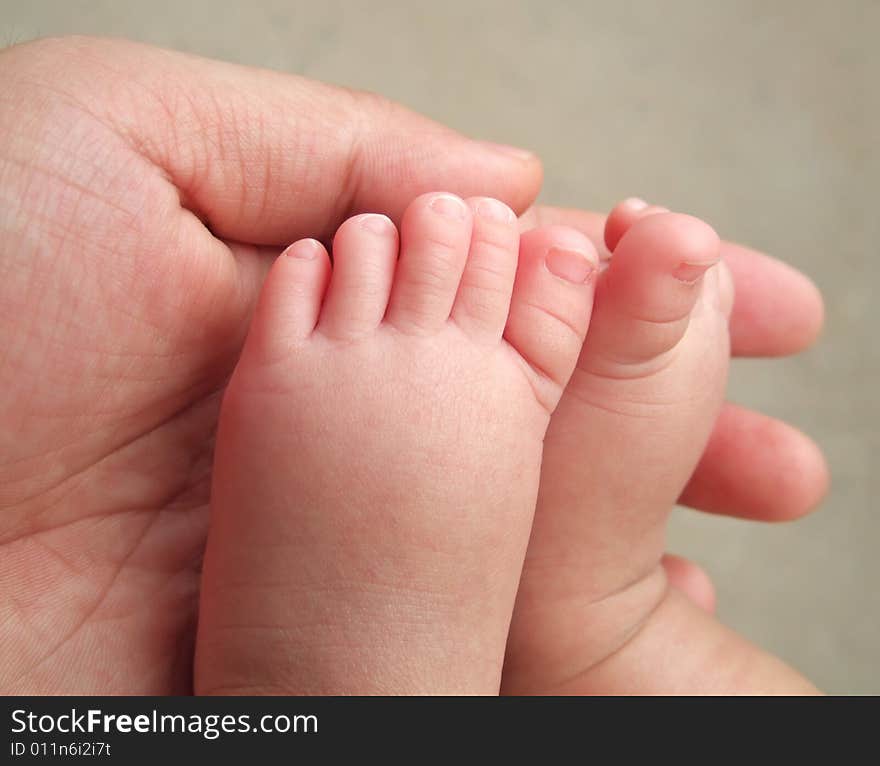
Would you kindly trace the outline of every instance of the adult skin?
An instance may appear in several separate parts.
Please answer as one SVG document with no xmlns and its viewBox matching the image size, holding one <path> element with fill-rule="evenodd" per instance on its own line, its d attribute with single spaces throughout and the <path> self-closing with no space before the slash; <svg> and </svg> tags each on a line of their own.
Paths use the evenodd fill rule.
<svg viewBox="0 0 880 766">
<path fill-rule="evenodd" d="M 238 354 L 263 274 L 281 247 L 302 236 L 329 237 L 343 218 L 360 211 L 383 212 L 396 219 L 412 197 L 431 189 L 500 198 L 522 215 L 523 225 L 563 221 L 597 237 L 602 217 L 579 211 L 531 208 L 542 178 L 538 160 L 530 154 L 470 140 L 375 96 L 338 89 L 295 77 L 227 65 L 120 41 L 73 38 L 25 44 L 0 52 L 0 455 L 0 652 L 0 688 L 11 693 L 189 693 L 192 644 L 207 518 L 212 446 L 219 399 Z M 786 425 L 732 405 L 724 413 L 683 501 L 706 510 L 761 519 L 794 518 L 806 512 L 823 494 L 827 476 L 821 455 L 810 441 Z M 795 352 L 811 342 L 822 323 L 821 299 L 806 278 L 771 258 L 728 244 L 724 252 L 736 278 L 737 299 L 732 322 L 734 353 L 773 356 Z M 705 582 L 687 562 L 669 560 L 673 580 L 709 606 Z"/>
</svg>

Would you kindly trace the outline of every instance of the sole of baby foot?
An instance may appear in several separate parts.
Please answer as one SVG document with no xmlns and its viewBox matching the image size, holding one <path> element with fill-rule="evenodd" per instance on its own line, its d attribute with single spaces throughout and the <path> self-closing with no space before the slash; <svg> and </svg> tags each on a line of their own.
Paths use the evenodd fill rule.
<svg viewBox="0 0 880 766">
<path fill-rule="evenodd" d="M 727 316 L 729 301 L 718 264 L 720 242 L 712 229 L 697 219 L 648 206 L 639 211 L 617 210 L 609 216 L 611 259 L 599 281 L 592 321 L 578 364 L 548 429 L 536 515 L 511 630 L 504 676 L 504 691 L 523 693 L 550 691 L 604 659 L 631 639 L 669 588 L 661 563 L 668 515 L 701 453 L 723 399 L 728 361 Z"/>
<path fill-rule="evenodd" d="M 576 363 L 589 320 L 597 258 L 590 242 L 576 231 L 559 228 L 538 230 L 520 239 L 514 214 L 499 201 L 436 193 L 416 198 L 404 215 L 399 234 L 387 218 L 363 214 L 343 223 L 333 242 L 333 261 L 316 241 L 297 242 L 278 259 L 266 281 L 245 348 L 224 399 L 217 441 L 210 528 L 202 587 L 194 682 L 199 693 L 395 694 L 402 693 L 498 693 L 504 649 L 537 494 L 543 441 L 549 418 Z"/>
</svg>

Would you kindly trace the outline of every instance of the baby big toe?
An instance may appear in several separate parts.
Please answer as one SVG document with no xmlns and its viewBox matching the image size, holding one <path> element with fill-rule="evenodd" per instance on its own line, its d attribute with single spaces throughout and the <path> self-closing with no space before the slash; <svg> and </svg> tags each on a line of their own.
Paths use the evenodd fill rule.
<svg viewBox="0 0 880 766">
<path fill-rule="evenodd" d="M 698 219 L 685 215 L 661 212 L 640 218 L 624 233 L 615 249 L 598 291 L 595 310 L 585 353 L 595 362 L 609 362 L 613 365 L 639 365 L 657 358 L 674 348 L 685 334 L 692 312 L 701 294 L 704 276 L 720 259 L 720 241 L 713 229 Z"/>
</svg>

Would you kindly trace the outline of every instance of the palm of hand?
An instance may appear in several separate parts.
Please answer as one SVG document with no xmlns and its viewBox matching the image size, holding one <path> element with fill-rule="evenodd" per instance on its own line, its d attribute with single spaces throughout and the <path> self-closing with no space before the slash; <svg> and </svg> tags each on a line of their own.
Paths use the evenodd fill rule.
<svg viewBox="0 0 880 766">
<path fill-rule="evenodd" d="M 55 106 L 53 121 L 38 120 L 47 133 L 11 143 L 12 157 L 2 166 L 6 188 L 19 203 L 10 218 L 0 220 L 4 288 L 0 293 L 0 380 L 5 394 L 0 402 L 0 621 L 3 627 L 2 653 L 18 662 L 0 664 L 0 686 L 16 692 L 188 693 L 200 565 L 206 529 L 212 442 L 219 396 L 243 339 L 260 268 L 254 248 L 222 243 L 180 203 L 175 188 L 124 139 L 97 118 L 87 118 L 73 105 Z"/>
</svg>

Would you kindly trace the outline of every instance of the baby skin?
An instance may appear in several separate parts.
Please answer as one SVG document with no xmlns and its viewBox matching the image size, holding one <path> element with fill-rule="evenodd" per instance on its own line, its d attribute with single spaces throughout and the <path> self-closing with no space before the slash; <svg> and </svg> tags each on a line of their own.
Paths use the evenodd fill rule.
<svg viewBox="0 0 880 766">
<path fill-rule="evenodd" d="M 665 526 L 670 512 L 702 455 L 723 399 L 729 355 L 727 321 L 733 301 L 732 283 L 720 256 L 716 232 L 699 220 L 630 199 L 617 207 L 607 219 L 605 240 L 613 257 L 598 283 L 592 320 L 582 354 L 548 430 L 537 510 L 510 635 L 503 687 L 507 693 L 594 694 L 810 693 L 816 690 L 797 673 L 720 624 L 712 615 L 712 587 L 698 571 L 686 570 L 674 559 L 663 559 Z"/>
<path fill-rule="evenodd" d="M 403 217 L 399 233 L 383 215 L 359 215 L 345 222 L 334 237 L 332 266 L 326 250 L 316 240 L 300 240 L 278 258 L 265 282 L 243 353 L 224 397 L 217 440 L 210 529 L 204 566 L 195 673 L 197 693 L 395 694 L 416 693 L 498 693 L 510 621 L 537 497 L 545 432 L 580 352 L 589 321 L 599 257 L 585 235 L 554 226 L 519 235 L 515 215 L 499 201 L 429 194 L 414 200 Z"/>
<path fill-rule="evenodd" d="M 613 255 L 608 269 L 597 279 L 597 256 L 584 236 L 557 226 L 519 235 L 511 212 L 495 201 L 436 194 L 416 199 L 401 222 L 400 243 L 392 223 L 381 216 L 358 216 L 342 225 L 333 243 L 333 268 L 322 245 L 308 239 L 294 244 L 276 263 L 264 287 L 245 349 L 224 399 L 215 463 L 211 526 L 204 572 L 195 678 L 200 693 L 498 693 L 597 693 L 802 692 L 812 688 L 795 673 L 730 632 L 670 584 L 661 563 L 667 514 L 699 458 L 722 400 L 728 355 L 726 319 L 733 299 L 712 229 L 696 219 L 626 202 L 610 215 L 605 239 Z M 587 335 L 595 283 L 597 306 Z"/>
</svg>

